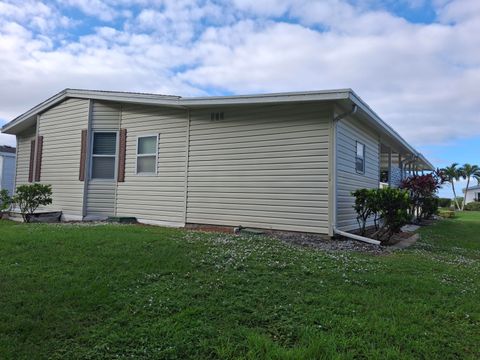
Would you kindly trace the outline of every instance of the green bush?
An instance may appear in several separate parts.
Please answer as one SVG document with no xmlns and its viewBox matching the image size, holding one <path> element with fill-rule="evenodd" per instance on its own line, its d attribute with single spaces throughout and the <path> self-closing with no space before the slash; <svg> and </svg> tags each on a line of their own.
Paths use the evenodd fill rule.
<svg viewBox="0 0 480 360">
<path fill-rule="evenodd" d="M 19 206 L 20 210 L 23 218 L 26 223 L 30 222 L 31 217 L 35 212 L 39 206 L 44 206 L 52 203 L 51 195 L 52 195 L 51 185 L 47 185 L 37 183 L 29 185 L 22 185 L 17 187 L 16 192 L 13 198 L 13 202 Z"/>
<path fill-rule="evenodd" d="M 480 202 L 469 202 L 471 203 L 465 204 L 464 210 L 469 211 L 480 211 Z"/>
<path fill-rule="evenodd" d="M 446 209 L 440 209 L 439 212 L 439 216 L 443 217 L 444 218 L 454 218 L 455 216 L 455 211 Z"/>
<path fill-rule="evenodd" d="M 354 208 L 357 213 L 357 219 L 362 234 L 364 234 L 366 224 L 369 218 L 374 217 L 376 228 L 378 225 L 378 220 L 382 219 L 382 225 L 375 234 L 375 237 L 382 239 L 388 239 L 395 233 L 399 232 L 402 226 L 406 224 L 410 221 L 409 209 L 411 204 L 408 192 L 400 189 L 390 188 L 383 188 L 381 189 L 360 189 L 352 193 L 355 198 Z"/>
<path fill-rule="evenodd" d="M 359 189 L 351 193 L 355 198 L 354 208 L 357 214 L 357 221 L 359 225 L 361 236 L 365 235 L 366 224 L 371 216 L 374 216 L 375 220 L 375 226 L 377 227 L 378 202 L 378 198 L 377 189 Z"/>
<path fill-rule="evenodd" d="M 420 208 L 421 212 L 420 217 L 422 219 L 428 219 L 437 214 L 439 209 L 439 198 L 438 198 L 434 196 L 430 196 L 432 197 L 427 197 L 420 200 Z"/>
<path fill-rule="evenodd" d="M 12 202 L 12 198 L 9 195 L 8 190 L 4 189 L 3 189 L 1 190 L 0 191 L 0 216 L 5 212 L 9 210 L 11 206 Z"/>
<path fill-rule="evenodd" d="M 381 217 L 384 221 L 382 235 L 386 235 L 388 238 L 395 233 L 399 232 L 402 226 L 403 226 L 409 222 L 411 218 L 409 214 L 410 202 L 409 192 L 399 189 L 387 187 L 388 188 L 379 189 L 379 209 Z"/>
<path fill-rule="evenodd" d="M 439 207 L 445 208 L 449 208 L 452 204 L 452 199 L 448 198 L 439 198 Z"/>
</svg>

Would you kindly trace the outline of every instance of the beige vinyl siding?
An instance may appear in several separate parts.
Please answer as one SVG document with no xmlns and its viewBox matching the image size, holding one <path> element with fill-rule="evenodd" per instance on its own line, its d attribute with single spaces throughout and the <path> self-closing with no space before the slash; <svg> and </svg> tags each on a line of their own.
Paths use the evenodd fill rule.
<svg viewBox="0 0 480 360">
<path fill-rule="evenodd" d="M 79 181 L 79 173 L 81 142 L 81 130 L 87 128 L 89 105 L 89 101 L 81 99 L 68 99 L 40 115 L 39 124 L 39 135 L 43 136 L 43 146 L 41 170 L 41 183 L 52 185 L 52 204 L 45 209 L 60 210 L 66 215 L 81 217 L 83 205 L 83 182 Z"/>
<path fill-rule="evenodd" d="M 184 110 L 143 106 L 129 105 L 124 104 L 122 108 L 121 127 L 127 129 L 125 176 L 125 182 L 117 183 L 117 203 L 116 208 L 118 216 L 135 216 L 141 221 L 162 223 L 179 226 L 183 226 L 185 221 L 185 199 L 187 127 L 187 112 Z M 157 170 L 157 175 L 136 175 L 137 136 L 159 135 L 158 147 Z"/>
<path fill-rule="evenodd" d="M 36 131 L 36 127 L 34 126 L 21 133 L 16 136 L 17 140 L 16 167 L 16 178 L 15 182 L 16 186 L 24 184 L 28 184 L 29 170 L 30 158 L 31 140 L 35 139 Z"/>
<path fill-rule="evenodd" d="M 113 216 L 115 212 L 114 205 L 115 207 L 115 183 L 110 182 L 90 180 L 88 187 L 86 201 L 87 211 L 87 216 L 93 216 L 104 217 Z"/>
<path fill-rule="evenodd" d="M 93 101 L 92 120 L 91 127 L 93 131 L 105 130 L 118 131 L 120 127 L 121 105 L 122 104 L 111 102 Z"/>
<path fill-rule="evenodd" d="M 379 145 L 378 136 L 367 128 L 354 118 L 341 119 L 337 124 L 336 160 L 337 168 L 337 228 L 341 230 L 351 230 L 357 228 L 356 214 L 353 208 L 354 199 L 351 195 L 352 191 L 362 188 L 378 188 L 379 184 Z M 358 174 L 355 167 L 356 141 L 363 143 L 365 146 L 365 174 Z"/>
<path fill-rule="evenodd" d="M 307 232 L 328 233 L 328 186 L 329 168 L 328 161 L 329 133 L 331 114 L 330 108 L 319 105 L 304 105 L 295 106 L 281 105 L 238 107 L 222 109 L 225 119 L 211 121 L 210 110 L 194 110 L 191 114 L 188 191 L 187 204 L 187 222 L 191 223 L 254 227 Z"/>
<path fill-rule="evenodd" d="M 106 217 L 115 215 L 116 180 L 104 180 L 88 179 L 86 202 L 86 212 L 87 216 L 91 216 Z M 117 132 L 120 128 L 121 104 L 112 102 L 93 101 L 91 127 L 92 133 L 95 131 L 108 131 Z M 118 148 L 116 161 L 118 165 Z M 90 150 L 88 155 L 91 156 Z"/>
</svg>

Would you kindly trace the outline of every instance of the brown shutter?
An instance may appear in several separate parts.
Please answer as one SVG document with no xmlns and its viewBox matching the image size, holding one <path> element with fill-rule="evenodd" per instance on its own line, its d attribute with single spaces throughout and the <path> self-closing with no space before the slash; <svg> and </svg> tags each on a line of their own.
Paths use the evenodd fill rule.
<svg viewBox="0 0 480 360">
<path fill-rule="evenodd" d="M 40 181 L 41 175 L 42 152 L 43 150 L 43 136 L 38 136 L 37 139 L 37 153 L 35 167 L 35 181 L 38 182 Z"/>
<path fill-rule="evenodd" d="M 30 157 L 29 165 L 29 169 L 28 182 L 33 182 L 34 176 L 34 167 L 35 149 L 35 140 L 31 140 Z"/>
<path fill-rule="evenodd" d="M 86 129 L 81 131 L 81 152 L 80 156 L 79 175 L 79 180 L 84 182 L 85 178 L 86 165 L 87 151 L 87 138 L 88 132 Z"/>
<path fill-rule="evenodd" d="M 125 129 L 120 129 L 119 137 L 119 153 L 118 172 L 117 181 L 120 182 L 124 182 L 125 180 L 125 168 L 126 148 L 126 144 L 127 130 Z"/>
</svg>

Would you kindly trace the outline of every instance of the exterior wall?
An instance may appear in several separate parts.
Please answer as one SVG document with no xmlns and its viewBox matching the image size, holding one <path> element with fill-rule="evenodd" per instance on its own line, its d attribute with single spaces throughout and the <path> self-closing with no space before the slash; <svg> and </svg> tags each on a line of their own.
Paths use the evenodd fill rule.
<svg viewBox="0 0 480 360">
<path fill-rule="evenodd" d="M 293 106 L 278 105 L 229 108 L 224 110 L 224 120 L 211 121 L 211 110 L 196 110 L 191 113 L 187 210 L 187 223 L 270 228 L 281 230 L 315 232 L 327 234 L 329 213 L 328 207 L 330 126 L 332 115 L 331 107 L 310 104 Z"/>
<path fill-rule="evenodd" d="M 88 184 L 87 190 L 86 203 L 86 217 L 91 216 L 104 218 L 115 214 L 115 183 L 111 182 L 90 180 Z"/>
<path fill-rule="evenodd" d="M 21 133 L 16 135 L 17 141 L 16 166 L 15 187 L 23 184 L 28 184 L 29 170 L 30 158 L 31 140 L 35 139 L 36 133 L 36 127 L 32 127 L 27 130 Z"/>
<path fill-rule="evenodd" d="M 187 133 L 188 122 L 187 117 L 187 112 L 183 110 L 123 104 L 122 108 L 121 127 L 127 129 L 125 172 L 125 182 L 117 183 L 116 204 L 116 212 L 118 216 L 135 216 L 142 222 L 180 226 L 185 225 L 185 200 Z M 157 175 L 136 175 L 136 163 L 137 139 L 138 135 L 159 135 L 157 167 Z"/>
<path fill-rule="evenodd" d="M 89 101 L 80 99 L 68 99 L 40 115 L 38 134 L 43 136 L 43 146 L 40 183 L 52 184 L 52 204 L 44 208 L 48 210 L 61 210 L 64 216 L 71 218 L 82 218 L 84 185 L 79 179 L 79 172 L 81 149 L 81 131 L 87 127 L 89 106 Z M 28 165 L 26 168 L 28 173 Z"/>
<path fill-rule="evenodd" d="M 480 188 L 475 187 L 475 188 L 469 190 L 465 195 L 465 204 L 475 201 L 475 199 L 480 199 Z"/>
<path fill-rule="evenodd" d="M 10 194 L 13 194 L 14 189 L 15 173 L 15 155 L 13 154 L 5 153 L 0 155 L 0 188 L 8 190 Z"/>
<path fill-rule="evenodd" d="M 337 169 L 336 176 L 337 180 L 336 193 L 336 204 L 337 208 L 336 223 L 338 229 L 343 230 L 352 230 L 358 228 L 358 224 L 356 220 L 356 214 L 353 208 L 354 203 L 354 199 L 350 192 L 360 188 L 379 188 L 379 144 L 378 135 L 371 131 L 354 118 L 350 117 L 341 120 L 337 123 L 336 152 L 336 163 Z M 357 173 L 355 167 L 356 141 L 362 142 L 365 146 L 365 173 L 361 174 Z"/>
<path fill-rule="evenodd" d="M 393 166 L 392 164 L 391 171 L 391 186 L 394 187 L 398 187 L 401 185 L 402 179 L 402 170 L 397 166 Z"/>
<path fill-rule="evenodd" d="M 87 176 L 86 181 L 88 181 L 87 187 L 86 206 L 86 216 L 102 217 L 106 217 L 115 215 L 116 180 L 106 180 L 90 179 L 90 176 Z M 91 128 L 92 132 L 90 135 L 92 140 L 93 131 L 117 131 L 120 129 L 121 109 L 121 104 L 109 102 L 105 102 L 93 101 Z M 118 161 L 118 148 L 117 150 L 117 163 Z M 88 153 L 90 157 L 90 148 Z"/>
</svg>

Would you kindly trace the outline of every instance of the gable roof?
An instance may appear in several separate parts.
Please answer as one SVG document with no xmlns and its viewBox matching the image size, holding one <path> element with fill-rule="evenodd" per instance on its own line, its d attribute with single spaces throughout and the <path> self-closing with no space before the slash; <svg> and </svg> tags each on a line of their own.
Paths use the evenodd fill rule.
<svg viewBox="0 0 480 360">
<path fill-rule="evenodd" d="M 356 105 L 358 110 L 356 114 L 403 150 L 410 153 L 417 159 L 417 163 L 425 170 L 433 170 L 434 166 L 420 153 L 401 137 L 391 126 L 386 123 L 351 89 L 342 89 L 317 91 L 295 92 L 248 95 L 222 96 L 196 97 L 186 97 L 145 93 L 73 89 L 67 88 L 39 104 L 11 121 L 2 127 L 2 133 L 15 134 L 24 130 L 35 122 L 36 116 L 68 98 L 77 98 L 109 101 L 190 109 L 214 106 L 223 106 L 292 103 L 299 103 L 325 101 L 335 101 L 344 108 L 349 109 Z"/>
<path fill-rule="evenodd" d="M 475 186 L 470 186 L 468 190 L 468 191 L 475 190 L 480 190 L 480 184 Z M 466 188 L 464 188 L 462 190 L 464 194 L 466 192 Z"/>
<path fill-rule="evenodd" d="M 10 153 L 15 154 L 16 152 L 16 148 L 14 147 L 9 146 L 5 145 L 0 145 L 0 153 Z"/>
</svg>

